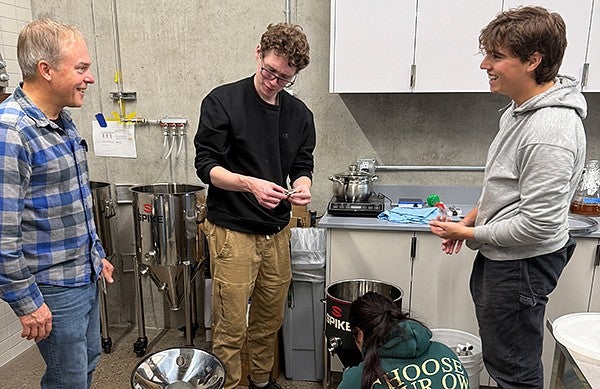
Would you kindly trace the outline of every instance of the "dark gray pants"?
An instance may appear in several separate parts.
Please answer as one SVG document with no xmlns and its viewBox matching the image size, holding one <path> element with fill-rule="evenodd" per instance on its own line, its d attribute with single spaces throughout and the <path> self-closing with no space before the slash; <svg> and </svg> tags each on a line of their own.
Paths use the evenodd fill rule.
<svg viewBox="0 0 600 389">
<path fill-rule="evenodd" d="M 559 276 L 573 254 L 576 243 L 571 236 L 566 245 L 558 251 L 540 256 L 518 260 L 502 261 L 489 260 L 479 252 L 475 259 L 471 276 L 470 287 L 475 306 L 482 346 L 484 363 L 489 374 L 498 384 L 500 388 L 506 389 L 543 388 L 543 367 L 541 362 L 545 308 L 550 294 L 556 286 Z"/>
</svg>

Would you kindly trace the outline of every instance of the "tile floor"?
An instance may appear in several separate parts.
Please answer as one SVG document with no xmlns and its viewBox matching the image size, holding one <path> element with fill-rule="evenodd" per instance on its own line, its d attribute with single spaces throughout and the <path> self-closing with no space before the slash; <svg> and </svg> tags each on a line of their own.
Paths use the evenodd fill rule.
<svg viewBox="0 0 600 389">
<path fill-rule="evenodd" d="M 136 327 L 111 327 L 110 334 L 113 345 L 109 354 L 103 354 L 95 374 L 91 389 L 124 389 L 131 388 L 130 383 L 131 373 L 142 358 L 137 357 L 133 351 L 133 343 L 137 340 L 138 334 Z M 0 368 L 0 388 L 31 389 L 39 388 L 39 380 L 45 369 L 45 365 L 36 347 L 32 347 Z M 181 331 L 175 329 L 162 331 L 147 329 L 146 334 L 149 340 L 146 355 L 171 347 L 184 346 L 185 339 Z M 286 380 L 282 373 L 278 381 L 283 388 L 315 389 L 324 387 L 321 382 L 297 381 Z M 207 349 L 203 336 L 197 336 L 194 341 L 196 347 Z"/>
</svg>

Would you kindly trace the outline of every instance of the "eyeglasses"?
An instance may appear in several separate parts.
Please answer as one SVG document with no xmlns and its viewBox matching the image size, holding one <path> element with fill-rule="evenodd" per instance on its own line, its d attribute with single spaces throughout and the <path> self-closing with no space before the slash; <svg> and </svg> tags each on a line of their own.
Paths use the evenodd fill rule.
<svg viewBox="0 0 600 389">
<path fill-rule="evenodd" d="M 275 79 L 277 80 L 277 84 L 282 87 L 289 87 L 293 85 L 295 81 L 297 74 L 293 76 L 294 77 L 290 80 L 286 79 L 279 76 L 270 70 L 264 67 L 264 62 L 261 58 L 261 73 L 262 77 L 263 77 L 268 80 L 271 81 Z"/>
</svg>

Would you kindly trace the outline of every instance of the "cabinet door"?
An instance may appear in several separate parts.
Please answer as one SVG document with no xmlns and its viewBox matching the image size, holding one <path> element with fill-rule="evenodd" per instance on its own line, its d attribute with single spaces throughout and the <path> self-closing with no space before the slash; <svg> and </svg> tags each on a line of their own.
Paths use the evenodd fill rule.
<svg viewBox="0 0 600 389">
<path fill-rule="evenodd" d="M 413 264 L 413 280 L 411 312 L 416 318 L 422 320 L 431 328 L 450 328 L 465 331 L 476 335 L 479 333 L 475 315 L 474 305 L 470 294 L 469 283 L 472 266 L 476 253 L 464 245 L 458 254 L 446 255 L 441 249 L 441 239 L 430 233 L 417 233 L 417 254 Z"/>
<path fill-rule="evenodd" d="M 482 28 L 490 22 L 502 8 L 502 0 L 486 1 L 475 0 L 458 2 L 443 2 L 431 0 L 420 0 L 419 5 L 417 26 L 415 62 L 416 66 L 416 78 L 414 91 L 419 92 L 451 91 L 458 92 L 484 92 L 489 91 L 486 73 L 478 67 L 484 57 L 480 54 L 478 40 L 479 34 Z"/>
<path fill-rule="evenodd" d="M 408 232 L 403 232 L 372 230 L 328 229 L 327 249 L 327 265 L 326 272 L 328 285 L 337 281 L 352 279 L 366 279 L 386 282 L 396 285 L 402 289 L 404 293 L 402 300 L 403 309 L 409 310 L 411 270 L 410 245 L 413 234 Z"/>
<path fill-rule="evenodd" d="M 413 56 L 416 0 L 331 0 L 330 69 L 330 92 L 338 93 L 357 92 L 401 92 L 410 90 L 410 73 Z"/>
<path fill-rule="evenodd" d="M 550 11 L 559 13 L 565 21 L 567 33 L 567 46 L 561 67 L 558 73 L 563 74 L 571 75 L 581 79 L 584 65 L 586 58 L 585 56 L 587 47 L 588 32 L 590 23 L 590 17 L 592 10 L 592 0 L 564 1 L 566 0 L 538 0 L 532 3 L 534 3 L 547 9 Z M 505 10 L 523 5 L 528 5 L 532 2 L 524 2 L 521 0 L 504 0 L 504 7 Z"/>
<path fill-rule="evenodd" d="M 589 66 L 587 79 L 587 83 L 583 90 L 593 92 L 600 92 L 600 1 L 595 1 L 594 4 L 593 17 L 591 22 L 590 31 L 589 48 L 588 46 L 586 62 Z"/>
</svg>

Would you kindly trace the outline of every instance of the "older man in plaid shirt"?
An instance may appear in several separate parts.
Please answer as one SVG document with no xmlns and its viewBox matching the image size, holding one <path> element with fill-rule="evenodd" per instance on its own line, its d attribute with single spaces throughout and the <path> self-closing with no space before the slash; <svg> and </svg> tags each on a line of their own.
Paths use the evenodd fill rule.
<svg viewBox="0 0 600 389">
<path fill-rule="evenodd" d="M 80 32 L 73 27 L 48 20 L 36 20 L 25 26 L 19 35 L 17 51 L 24 82 L 0 106 L 0 297 L 9 304 L 21 321 L 23 328 L 22 337 L 35 340 L 48 367 L 41 381 L 42 388 L 88 388 L 101 351 L 98 292 L 98 278 L 102 275 L 112 283 L 112 265 L 108 262 L 94 226 L 92 200 L 86 156 L 87 146 L 64 107 L 81 107 L 87 85 L 95 82 L 90 71 L 91 62 L 85 42 Z"/>
</svg>

